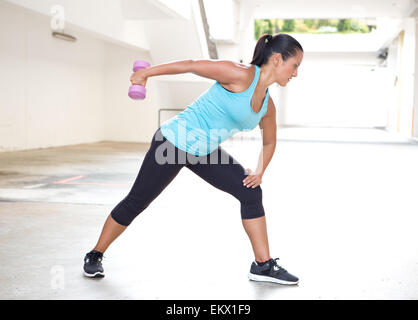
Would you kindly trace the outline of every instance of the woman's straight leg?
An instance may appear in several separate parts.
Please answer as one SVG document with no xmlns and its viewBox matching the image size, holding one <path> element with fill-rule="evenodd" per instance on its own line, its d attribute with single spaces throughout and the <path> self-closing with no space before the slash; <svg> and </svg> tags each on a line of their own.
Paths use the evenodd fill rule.
<svg viewBox="0 0 418 320">
<path fill-rule="evenodd" d="M 112 218 L 110 214 L 109 214 L 103 227 L 100 236 L 96 245 L 93 250 L 95 250 L 99 252 L 104 253 L 113 241 L 117 238 L 124 232 L 127 227 L 122 225 L 118 223 Z"/>
<path fill-rule="evenodd" d="M 138 214 L 145 210 L 151 203 L 169 184 L 174 179 L 185 164 L 177 163 L 178 154 L 180 151 L 176 148 L 162 136 L 161 131 L 157 130 L 153 138 L 149 149 L 145 156 L 136 179 L 128 195 L 115 207 L 107 218 L 98 241 L 94 249 L 103 253 L 108 247 L 127 227 L 135 218 Z"/>
</svg>

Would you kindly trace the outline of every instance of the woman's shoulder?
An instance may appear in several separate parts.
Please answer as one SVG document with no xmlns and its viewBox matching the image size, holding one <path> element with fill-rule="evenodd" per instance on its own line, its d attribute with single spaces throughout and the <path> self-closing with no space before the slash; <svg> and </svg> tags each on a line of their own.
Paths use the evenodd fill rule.
<svg viewBox="0 0 418 320">
<path fill-rule="evenodd" d="M 251 64 L 246 64 L 230 61 L 231 65 L 233 64 L 233 66 L 236 72 L 239 73 L 239 77 L 237 77 L 235 82 L 234 83 L 224 84 L 223 82 L 222 86 L 229 91 L 236 93 L 245 91 L 251 84 L 254 78 L 255 72 L 255 66 Z"/>
<path fill-rule="evenodd" d="M 244 76 L 250 76 L 254 74 L 255 70 L 255 66 L 251 64 L 246 64 L 234 62 L 235 66 L 242 72 Z"/>
</svg>

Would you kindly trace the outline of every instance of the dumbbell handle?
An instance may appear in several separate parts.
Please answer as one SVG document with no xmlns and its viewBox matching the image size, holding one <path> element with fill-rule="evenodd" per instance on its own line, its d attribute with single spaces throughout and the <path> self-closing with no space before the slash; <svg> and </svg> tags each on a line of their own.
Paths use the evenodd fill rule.
<svg viewBox="0 0 418 320">
<path fill-rule="evenodd" d="M 145 99 L 146 95 L 146 90 L 144 86 L 138 85 L 131 85 L 129 89 L 129 94 L 128 92 L 129 97 L 135 100 L 140 100 Z M 147 62 L 142 60 L 138 60 L 134 62 L 133 69 L 134 72 L 138 71 L 138 70 L 150 67 L 150 64 Z"/>
</svg>

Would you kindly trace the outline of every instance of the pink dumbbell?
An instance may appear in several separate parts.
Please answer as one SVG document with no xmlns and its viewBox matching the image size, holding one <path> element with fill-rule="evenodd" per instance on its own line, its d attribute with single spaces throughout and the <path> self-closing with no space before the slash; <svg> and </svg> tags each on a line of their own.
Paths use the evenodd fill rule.
<svg viewBox="0 0 418 320">
<path fill-rule="evenodd" d="M 128 92 L 129 97 L 136 100 L 140 100 L 145 99 L 146 95 L 146 88 L 140 85 L 131 85 L 129 89 L 129 94 Z M 142 60 L 138 60 L 134 62 L 133 69 L 134 72 L 138 71 L 138 70 L 150 67 L 150 64 L 147 62 Z"/>
</svg>

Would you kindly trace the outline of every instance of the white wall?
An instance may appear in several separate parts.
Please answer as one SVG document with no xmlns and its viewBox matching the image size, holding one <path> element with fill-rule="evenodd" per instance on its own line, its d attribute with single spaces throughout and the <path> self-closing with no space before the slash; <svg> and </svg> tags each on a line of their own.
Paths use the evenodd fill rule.
<svg viewBox="0 0 418 320">
<path fill-rule="evenodd" d="M 387 113 L 393 83 L 387 68 L 374 67 L 378 63 L 377 54 L 373 52 L 315 52 L 309 51 L 304 53 L 304 58 L 297 77 L 291 80 L 286 87 L 270 86 L 270 92 L 277 109 L 277 121 L 280 126 L 326 126 L 349 127 L 386 127 Z M 236 46 L 225 44 L 219 44 L 220 58 L 238 61 L 240 56 Z M 248 48 L 244 63 L 250 63 L 252 56 Z M 252 41 L 253 49 L 256 41 Z M 304 48 L 304 42 L 301 43 Z"/>
<path fill-rule="evenodd" d="M 414 78 L 415 82 L 414 89 L 414 120 L 413 118 L 414 124 L 414 131 L 413 135 L 417 140 L 418 138 L 418 19 L 416 16 L 415 19 L 415 52 L 416 56 L 415 61 L 415 69 Z"/>
<path fill-rule="evenodd" d="M 337 54 L 329 53 L 305 53 L 303 62 L 299 68 L 298 77 L 291 80 L 285 88 L 280 89 L 285 92 L 285 100 L 278 103 L 285 110 L 280 121 L 281 125 L 331 126 L 342 127 L 384 127 L 386 123 L 387 102 L 388 100 L 386 87 L 387 81 L 386 68 L 378 68 L 374 66 L 377 62 L 376 54 L 358 53 Z"/>
<path fill-rule="evenodd" d="M 165 94 L 159 88 L 158 82 L 151 78 L 147 82 L 147 96 L 145 100 L 133 100 L 128 97 L 128 91 L 131 84 L 129 80 L 132 70 L 132 65 L 135 60 L 144 60 L 153 63 L 149 54 L 139 51 L 130 50 L 112 44 L 106 43 L 104 46 L 104 86 L 103 90 L 104 102 L 104 134 L 101 140 L 116 141 L 145 142 L 149 142 L 154 132 L 157 128 L 157 109 L 160 104 L 159 96 Z"/>
<path fill-rule="evenodd" d="M 230 60 L 238 62 L 240 61 L 239 48 L 236 44 L 232 43 L 223 43 L 218 41 L 217 44 L 216 43 L 219 58 L 223 60 Z M 243 63 L 247 63 L 247 61 L 243 61 Z"/>
<path fill-rule="evenodd" d="M 94 33 L 103 38 L 136 46 L 145 50 L 149 49 L 146 36 L 141 27 L 141 21 L 126 21 L 124 18 L 122 8 L 120 1 L 110 0 L 90 0 L 86 1 L 82 0 L 5 0 L 8 2 L 34 11 L 49 16 L 51 15 L 51 8 L 56 5 L 60 5 L 64 8 L 66 24 L 70 24 L 77 27 Z M 142 7 L 149 7 L 149 4 L 144 3 Z M 144 8 L 146 13 L 147 8 Z"/>
<path fill-rule="evenodd" d="M 209 58 L 207 46 L 198 6 L 194 0 L 190 20 L 151 20 L 143 22 L 147 35 L 151 55 L 155 64 L 159 64 L 177 60 Z"/>
<path fill-rule="evenodd" d="M 360 127 L 391 127 L 398 119 L 393 119 L 393 108 L 398 99 L 395 95 L 393 68 L 374 67 L 378 62 L 377 51 L 391 42 L 400 29 L 406 29 L 406 48 L 409 52 L 404 54 L 404 72 L 402 90 L 402 109 L 400 113 L 401 131 L 405 137 L 411 134 L 412 112 L 411 108 L 414 95 L 411 85 L 417 82 L 413 80 L 415 50 L 412 39 L 416 34 L 412 32 L 411 19 L 402 18 L 410 5 L 406 0 L 398 3 L 375 1 L 360 5 L 353 0 L 340 6 L 326 7 L 326 15 L 337 17 L 348 13 L 352 17 L 376 17 L 378 28 L 369 34 L 323 35 L 292 34 L 303 45 L 305 52 L 305 57 L 299 72 L 299 77 L 291 81 L 285 88 L 277 87 L 270 88 L 276 104 L 278 108 L 278 123 L 283 126 L 290 125 Z M 254 18 L 294 18 L 297 11 L 300 18 L 324 17 L 323 5 L 302 3 L 281 5 L 272 0 L 257 4 L 250 0 L 242 1 L 236 8 L 239 12 L 236 34 L 236 43 L 229 44 L 218 42 L 218 50 L 221 59 L 229 59 L 249 63 L 255 44 L 252 27 Z M 300 14 L 300 7 L 305 9 L 305 14 Z M 414 114 L 417 118 L 418 108 Z"/>
<path fill-rule="evenodd" d="M 413 0 L 358 0 L 341 1 L 329 0 L 295 0 L 289 1 L 265 0 L 261 1 L 247 0 L 240 0 L 245 3 L 256 2 L 257 6 L 255 10 L 255 17 L 268 19 L 280 17 L 284 19 L 292 19 L 296 17 L 315 19 L 327 18 L 331 17 L 336 18 L 345 18 L 349 17 L 353 18 L 382 17 L 388 16 L 397 18 L 405 16 L 405 13 L 409 11 Z"/>
<path fill-rule="evenodd" d="M 26 0 L 0 1 L 0 94 L 0 151 L 19 150 L 93 142 L 104 140 L 149 142 L 158 125 L 158 108 L 185 108 L 214 82 L 192 75 L 184 75 L 150 78 L 147 83 L 147 99 L 143 101 L 133 101 L 127 95 L 133 60 L 144 59 L 153 64 L 185 59 L 198 59 L 205 57 L 201 31 L 198 27 L 200 17 L 197 13 L 198 7 L 193 6 L 190 20 L 178 19 L 136 21 L 122 21 L 119 9 L 104 0 L 95 0 L 95 4 L 102 1 L 106 7 L 99 10 L 99 16 L 110 14 L 109 10 L 114 9 L 117 22 L 104 23 L 107 27 L 100 27 L 96 16 L 90 12 L 94 6 L 78 7 L 81 2 L 57 1 L 64 6 L 68 14 L 65 32 L 76 36 L 78 40 L 74 44 L 51 37 L 51 18 L 48 14 L 52 1 L 44 0 L 36 5 Z M 146 51 L 134 46 L 136 40 L 147 44 L 152 50 Z M 83 21 L 88 15 L 92 15 L 92 21 Z M 122 24 L 126 27 L 124 31 L 119 28 Z M 127 32 L 138 27 L 137 32 Z M 80 12 L 83 7 L 87 12 Z M 147 38 L 141 39 L 145 33 Z"/>
<path fill-rule="evenodd" d="M 43 16 L 4 2 L 0 2 L 0 124 L 0 150 L 18 150 L 95 141 L 99 140 L 103 135 L 103 96 L 104 58 L 103 53 L 104 43 L 81 35 L 75 44 L 52 38 L 48 19 Z"/>
<path fill-rule="evenodd" d="M 139 28 L 138 32 L 126 33 L 125 36 L 145 43 L 151 48 L 150 52 L 143 51 L 115 38 L 104 36 L 93 30 L 88 32 L 82 28 L 67 22 L 67 30 L 79 38 L 75 44 L 51 38 L 50 17 L 13 5 L 6 1 L 0 1 L 0 150 L 16 150 L 92 142 L 103 140 L 148 142 L 157 127 L 158 108 L 184 108 L 213 83 L 193 75 L 157 77 L 148 80 L 148 98 L 143 101 L 132 101 L 127 96 L 132 63 L 135 59 L 145 59 L 154 64 L 180 59 L 206 58 L 195 3 L 190 20 L 168 21 L 124 21 L 131 28 Z M 389 69 L 370 72 L 371 66 L 354 66 L 353 64 L 375 64 L 375 53 L 330 54 L 306 52 L 304 61 L 299 70 L 299 77 L 291 81 L 287 88 L 271 91 L 278 108 L 279 125 L 343 125 L 366 126 L 384 126 L 387 122 L 387 106 L 390 102 L 390 85 L 394 82 Z M 241 27 L 240 39 L 247 39 L 235 47 L 226 45 L 219 47 L 220 58 L 249 63 L 254 49 L 253 26 Z M 31 1 L 15 0 L 30 5 Z M 341 67 L 341 63 L 347 63 L 352 65 Z M 145 33 L 148 39 L 140 39 Z"/>
<path fill-rule="evenodd" d="M 305 51 L 304 59 L 300 68 L 298 77 L 293 79 L 286 87 L 272 86 L 270 90 L 277 109 L 278 125 L 283 126 L 325 126 L 348 127 L 385 127 L 387 123 L 388 110 L 393 92 L 393 79 L 388 68 L 378 67 L 377 50 L 379 44 L 383 43 L 383 39 L 372 35 L 310 35 L 292 34 L 300 42 Z M 256 42 L 253 37 L 254 29 L 248 27 L 240 35 L 242 39 L 248 39 L 239 45 L 223 43 L 218 43 L 218 50 L 221 59 L 229 59 L 237 61 L 242 58 L 244 63 L 250 63 Z M 394 27 L 390 24 L 386 29 Z"/>
<path fill-rule="evenodd" d="M 133 61 L 137 59 L 146 59 L 152 63 L 150 56 L 142 51 L 123 47 L 97 39 L 89 34 L 78 31 L 73 34 L 79 39 L 74 44 L 51 37 L 50 22 L 49 17 L 0 1 L 0 151 L 19 150 L 93 142 L 104 140 L 115 140 L 148 142 L 153 130 L 157 127 L 156 112 L 159 96 L 165 93 L 158 91 L 158 85 L 149 80 L 150 94 L 145 101 L 133 101 L 127 97 Z"/>
</svg>

